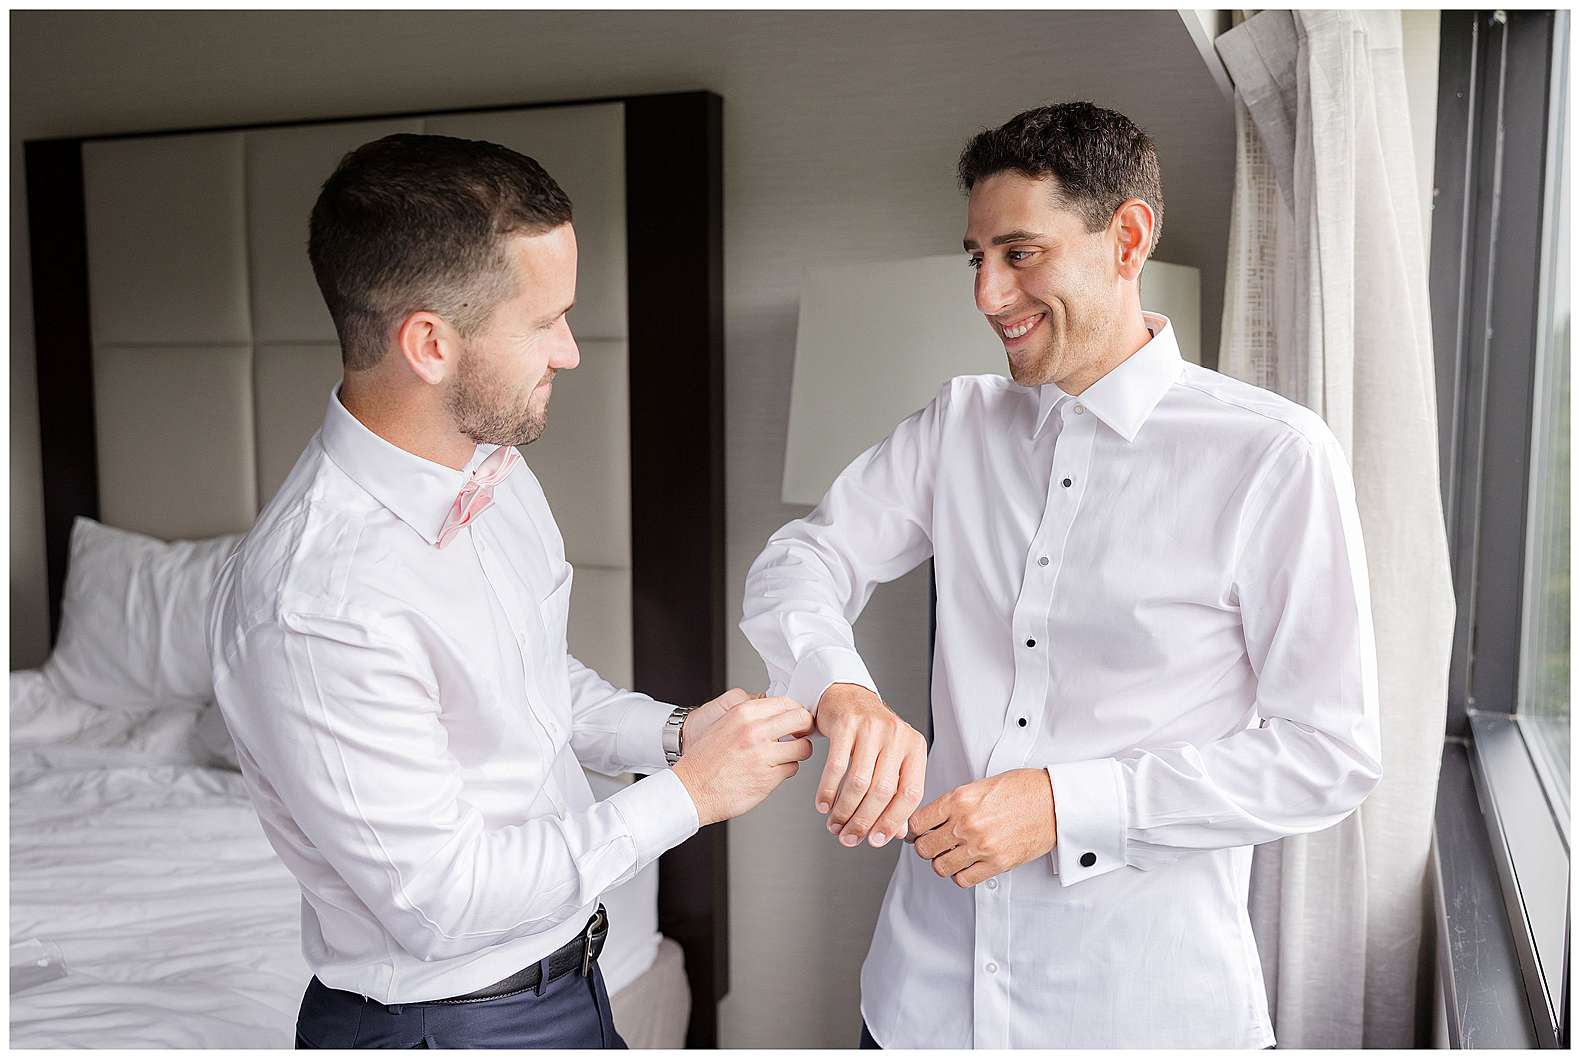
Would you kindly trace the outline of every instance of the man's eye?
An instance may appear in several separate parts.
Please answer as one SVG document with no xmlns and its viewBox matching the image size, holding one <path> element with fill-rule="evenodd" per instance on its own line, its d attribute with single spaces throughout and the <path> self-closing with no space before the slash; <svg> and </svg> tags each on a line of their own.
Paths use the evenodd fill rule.
<svg viewBox="0 0 1580 1059">
<path fill-rule="evenodd" d="M 973 270 L 979 270 L 982 263 L 982 259 L 978 257 L 969 257 L 967 263 L 969 268 Z"/>
<path fill-rule="evenodd" d="M 1007 258 L 1013 263 L 1018 263 L 1032 255 L 1032 251 L 1025 251 L 1015 250 L 1007 253 Z"/>
</svg>

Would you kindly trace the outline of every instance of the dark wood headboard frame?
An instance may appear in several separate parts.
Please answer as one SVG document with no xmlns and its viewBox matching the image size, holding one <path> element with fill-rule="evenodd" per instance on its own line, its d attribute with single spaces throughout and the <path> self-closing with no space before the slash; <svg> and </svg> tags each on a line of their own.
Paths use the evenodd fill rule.
<svg viewBox="0 0 1580 1059">
<path fill-rule="evenodd" d="M 722 98 L 708 91 L 469 108 L 468 113 L 612 102 L 624 103 L 627 224 L 634 674 L 637 689 L 676 703 L 702 703 L 725 688 L 726 611 L 725 598 Z M 58 630 L 72 522 L 79 515 L 98 518 L 99 509 L 82 153 L 83 141 L 425 116 L 424 111 L 28 141 L 24 147 L 31 251 L 51 641 Z M 727 847 L 724 824 L 710 826 L 660 859 L 659 929 L 682 945 L 693 1000 L 687 1046 L 718 1047 L 717 1004 L 729 990 Z"/>
</svg>

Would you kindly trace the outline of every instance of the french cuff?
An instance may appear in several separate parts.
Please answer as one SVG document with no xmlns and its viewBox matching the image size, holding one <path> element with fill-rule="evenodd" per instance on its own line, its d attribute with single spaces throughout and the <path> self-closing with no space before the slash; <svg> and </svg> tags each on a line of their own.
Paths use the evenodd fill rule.
<svg viewBox="0 0 1580 1059">
<path fill-rule="evenodd" d="M 1062 885 L 1067 886 L 1114 870 L 1126 864 L 1127 811 L 1121 764 L 1115 759 L 1097 759 L 1049 766 L 1047 770 L 1052 788 L 1056 823 L 1056 843 L 1050 855 Z"/>
<path fill-rule="evenodd" d="M 879 694 L 874 682 L 858 653 L 852 649 L 843 647 L 826 647 L 809 652 L 798 663 L 783 693 L 815 715 L 819 700 L 828 687 L 836 683 L 847 683 L 859 685 Z"/>
<path fill-rule="evenodd" d="M 669 768 L 625 786 L 605 800 L 614 805 L 632 837 L 637 851 L 638 869 L 687 839 L 699 829 L 699 820 L 695 805 L 684 785 Z"/>
<path fill-rule="evenodd" d="M 619 762 L 631 771 L 655 772 L 668 768 L 663 746 L 663 730 L 668 719 L 677 707 L 673 704 L 648 699 L 633 703 L 624 713 L 617 732 L 615 749 Z"/>
</svg>

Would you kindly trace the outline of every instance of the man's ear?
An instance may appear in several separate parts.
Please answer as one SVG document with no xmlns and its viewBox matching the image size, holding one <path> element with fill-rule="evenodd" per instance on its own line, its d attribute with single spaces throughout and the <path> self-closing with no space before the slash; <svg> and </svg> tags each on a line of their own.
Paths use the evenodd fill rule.
<svg viewBox="0 0 1580 1059">
<path fill-rule="evenodd" d="M 460 337 L 452 326 L 440 316 L 428 311 L 418 311 L 410 314 L 401 322 L 396 331 L 397 352 L 409 369 L 421 380 L 431 385 L 441 385 L 455 369 L 461 350 Z"/>
<path fill-rule="evenodd" d="M 1133 281 L 1138 278 L 1150 252 L 1155 217 L 1152 209 L 1143 199 L 1130 199 L 1120 205 L 1112 217 L 1111 228 L 1116 234 L 1116 268 L 1122 278 Z"/>
</svg>

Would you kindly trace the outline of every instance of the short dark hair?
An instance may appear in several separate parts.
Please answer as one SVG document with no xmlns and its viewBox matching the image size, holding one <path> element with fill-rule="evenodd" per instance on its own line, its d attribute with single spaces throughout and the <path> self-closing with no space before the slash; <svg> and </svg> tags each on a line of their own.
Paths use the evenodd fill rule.
<svg viewBox="0 0 1580 1059">
<path fill-rule="evenodd" d="M 394 330 L 409 313 L 425 309 L 444 317 L 465 336 L 484 322 L 499 302 L 511 294 L 512 274 L 503 239 L 511 233 L 539 234 L 572 221 L 570 198 L 535 160 L 498 144 L 443 136 L 400 133 L 369 142 L 347 154 L 323 185 L 310 217 L 308 252 L 314 273 L 339 335 L 346 371 L 368 369 L 380 362 Z"/>
<path fill-rule="evenodd" d="M 1080 214 L 1091 232 L 1104 230 L 1121 204 L 1133 197 L 1145 201 L 1155 214 L 1149 256 L 1161 235 L 1164 206 L 1160 168 L 1155 146 L 1146 133 L 1124 115 L 1081 100 L 1044 106 L 1024 111 L 996 129 L 984 130 L 973 137 L 960 156 L 957 176 L 967 193 L 977 181 L 1004 171 L 1015 171 L 1033 178 L 1051 175 L 1058 185 L 1062 205 Z"/>
</svg>

